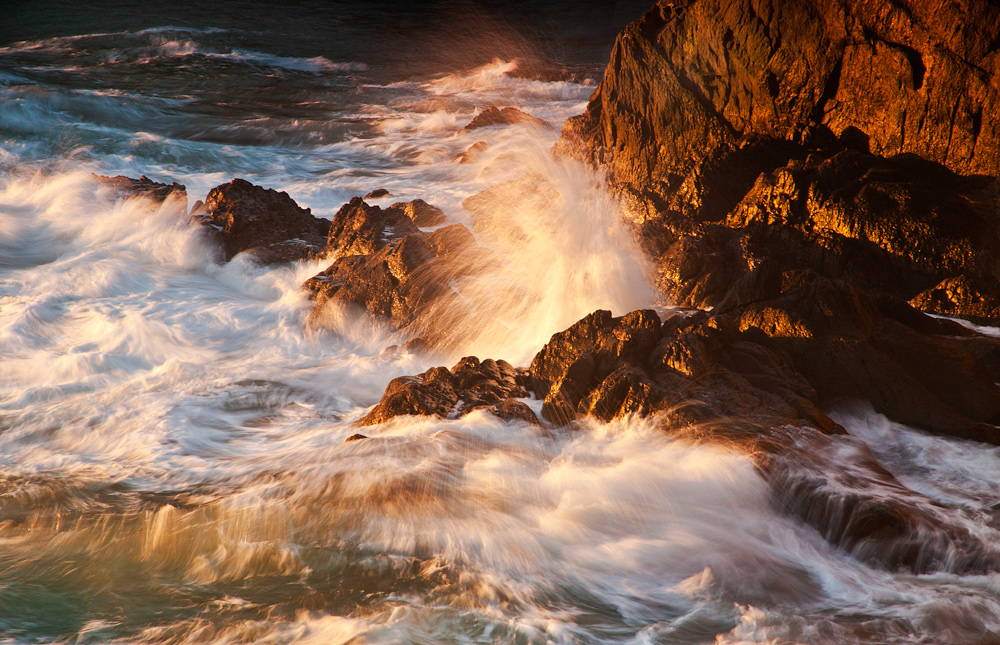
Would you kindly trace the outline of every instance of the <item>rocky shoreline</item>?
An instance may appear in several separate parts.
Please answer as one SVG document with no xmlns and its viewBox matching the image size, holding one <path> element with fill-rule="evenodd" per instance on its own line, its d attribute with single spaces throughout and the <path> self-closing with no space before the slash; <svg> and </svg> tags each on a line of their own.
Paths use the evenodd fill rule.
<svg viewBox="0 0 1000 645">
<path fill-rule="evenodd" d="M 1000 8 L 981 0 L 965 0 L 943 8 L 929 2 L 876 4 L 816 0 L 800 3 L 702 0 L 678 3 L 663 0 L 620 34 L 607 71 L 584 114 L 567 122 L 555 151 L 607 170 L 609 184 L 625 204 L 636 235 L 657 267 L 656 286 L 678 309 L 664 320 L 650 309 L 619 316 L 598 310 L 551 338 L 527 368 L 475 357 L 391 381 L 380 403 L 357 423 L 371 425 L 412 414 L 454 418 L 479 410 L 549 428 L 568 427 L 582 417 L 654 416 L 665 433 L 726 445 L 752 456 L 772 484 L 776 505 L 816 527 L 828 540 L 876 566 L 914 570 L 997 571 L 1000 561 L 992 548 L 948 521 L 948 511 L 904 487 L 863 451 L 836 487 L 820 467 L 822 451 L 853 444 L 830 414 L 838 405 L 863 400 L 889 419 L 935 434 L 1000 445 L 1000 341 L 944 316 L 1000 327 L 1000 123 L 990 118 L 1000 102 Z M 192 219 L 218 241 L 222 260 L 246 252 L 263 264 L 330 257 L 332 265 L 302 285 L 317 305 L 359 307 L 412 336 L 411 348 L 448 347 L 448 327 L 463 306 L 451 284 L 496 270 L 496 258 L 470 230 L 419 199 L 382 208 L 355 197 L 330 221 L 314 217 L 287 195 L 237 179 L 214 189 L 192 209 Z M 183 194 L 183 188 L 124 178 L 101 178 L 121 192 L 161 200 Z M 479 229 L 504 212 L 489 190 L 465 201 Z M 477 117 L 483 126 L 532 121 L 528 114 L 492 109 Z M 522 179 L 522 199 L 538 199 L 545 186 L 530 175 Z M 540 400 L 541 421 L 524 399 Z"/>
</svg>

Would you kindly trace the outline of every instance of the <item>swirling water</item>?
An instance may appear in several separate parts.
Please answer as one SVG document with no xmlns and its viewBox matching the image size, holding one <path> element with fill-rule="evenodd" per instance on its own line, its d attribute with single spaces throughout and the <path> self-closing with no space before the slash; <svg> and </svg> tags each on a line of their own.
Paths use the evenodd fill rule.
<svg viewBox="0 0 1000 645">
<path fill-rule="evenodd" d="M 365 431 L 371 439 L 344 443 L 390 379 L 471 353 L 526 364 L 551 334 L 600 306 L 621 313 L 655 304 L 645 265 L 596 173 L 548 155 L 564 118 L 583 111 L 596 79 L 540 80 L 519 77 L 511 57 L 442 69 L 389 67 L 386 54 L 342 43 L 329 53 L 289 52 L 239 27 L 203 25 L 70 34 L 11 43 L 0 49 L 0 629 L 4 642 L 296 643 L 488 643 L 999 642 L 1000 575 L 914 574 L 876 570 L 827 544 L 814 530 L 774 509 L 769 488 L 748 458 L 717 447 L 689 445 L 661 434 L 654 421 L 631 419 L 550 432 L 476 413 L 459 420 L 403 419 Z M 455 355 L 429 356 L 383 351 L 405 339 L 377 322 L 355 317 L 330 320 L 331 330 L 310 330 L 300 284 L 326 266 L 321 261 L 262 268 L 242 258 L 220 265 L 209 242 L 189 224 L 184 204 L 119 199 L 90 173 L 139 175 L 186 184 L 191 201 L 236 176 L 284 191 L 327 218 L 350 198 L 384 187 L 398 200 L 421 198 L 443 208 L 452 222 L 470 223 L 463 199 L 527 171 L 543 174 L 558 193 L 545 207 L 509 213 L 526 234 L 515 244 L 491 241 L 519 298 L 488 335 L 471 330 Z M 958 511 L 988 538 L 997 537 L 996 493 L 1000 454 L 994 449 L 924 436 L 861 409 L 841 414 L 853 447 L 867 448 L 909 488 Z M 478 108 L 513 104 L 555 125 L 550 131 L 518 126 L 462 132 Z M 477 164 L 455 164 L 454 158 L 479 139 L 491 147 Z"/>
</svg>

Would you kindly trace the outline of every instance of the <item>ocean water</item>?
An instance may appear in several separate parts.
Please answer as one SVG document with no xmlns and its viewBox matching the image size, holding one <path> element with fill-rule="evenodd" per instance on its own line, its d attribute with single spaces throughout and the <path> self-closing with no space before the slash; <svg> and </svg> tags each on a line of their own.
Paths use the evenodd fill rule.
<svg viewBox="0 0 1000 645">
<path fill-rule="evenodd" d="M 649 268 L 626 231 L 598 172 L 548 154 L 566 117 L 582 112 L 598 79 L 614 25 L 643 7 L 432 3 L 427 5 L 299 4 L 295 10 L 256 3 L 206 5 L 187 13 L 109 2 L 88 12 L 20 6 L 0 52 L 0 643 L 1000 643 L 1000 574 L 939 569 L 923 575 L 877 569 L 828 544 L 815 530 L 776 509 L 771 488 L 747 456 L 671 438 L 651 418 L 544 430 L 478 413 L 456 420 L 405 418 L 363 430 L 371 439 L 344 443 L 391 379 L 471 354 L 526 365 L 551 335 L 594 310 L 669 309 L 648 285 Z M 442 208 L 452 223 L 472 224 L 463 199 L 529 172 L 544 177 L 550 191 L 506 214 L 523 236 L 480 236 L 502 261 L 501 284 L 466 285 L 466 295 L 484 306 L 489 293 L 516 293 L 491 311 L 490 324 L 468 325 L 459 347 L 431 356 L 384 350 L 407 339 L 377 320 L 331 312 L 316 329 L 299 286 L 329 262 L 261 267 L 241 256 L 226 264 L 188 218 L 187 203 L 119 199 L 90 173 L 183 182 L 191 202 L 236 176 L 284 192 L 328 218 L 348 199 L 384 187 L 394 195 L 376 203 L 421 198 Z M 863 452 L 977 539 L 998 545 L 1000 449 L 922 435 L 873 413 L 861 403 L 836 417 L 851 432 L 829 456 L 832 475 Z M 461 130 L 487 105 L 515 105 L 554 126 Z M 453 159 L 479 140 L 490 146 L 477 163 L 457 164 Z"/>
</svg>

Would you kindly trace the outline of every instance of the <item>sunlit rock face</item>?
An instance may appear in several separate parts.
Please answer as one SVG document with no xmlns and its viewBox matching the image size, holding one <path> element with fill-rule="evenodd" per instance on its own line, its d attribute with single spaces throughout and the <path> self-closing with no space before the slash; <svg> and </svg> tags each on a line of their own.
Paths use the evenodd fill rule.
<svg viewBox="0 0 1000 645">
<path fill-rule="evenodd" d="M 878 296 L 901 298 L 929 311 L 993 320 L 999 290 L 996 246 L 1000 125 L 984 116 L 997 113 L 1000 9 L 982 0 L 941 6 L 937 3 L 750 2 L 738 2 L 658 3 L 619 36 L 607 73 L 584 114 L 569 120 L 555 149 L 606 168 L 611 185 L 622 195 L 651 253 L 658 261 L 660 289 L 677 304 L 699 307 L 718 306 L 730 285 L 766 258 L 850 282 Z M 964 275 L 963 289 L 948 287 Z"/>
</svg>

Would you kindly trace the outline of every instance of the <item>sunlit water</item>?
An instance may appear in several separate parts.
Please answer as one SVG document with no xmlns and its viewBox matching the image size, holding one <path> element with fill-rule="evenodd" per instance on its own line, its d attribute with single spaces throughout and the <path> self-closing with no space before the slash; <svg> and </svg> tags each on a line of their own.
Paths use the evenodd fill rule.
<svg viewBox="0 0 1000 645">
<path fill-rule="evenodd" d="M 0 633 L 6 642 L 299 643 L 492 643 L 999 642 L 1000 575 L 917 575 L 874 570 L 827 544 L 815 531 L 775 511 L 769 486 L 745 456 L 671 440 L 651 421 L 629 420 L 550 432 L 476 413 L 459 420 L 403 419 L 365 430 L 371 439 L 344 443 L 391 379 L 472 353 L 525 365 L 550 336 L 598 307 L 625 312 L 656 305 L 641 258 L 595 172 L 548 156 L 563 119 L 584 109 L 593 80 L 549 82 L 516 78 L 510 59 L 458 72 L 386 81 L 364 61 L 282 56 L 226 45 L 226 31 L 163 29 L 28 42 L 0 49 L 0 572 Z M 379 203 L 421 198 L 444 209 L 451 222 L 473 224 L 463 199 L 530 171 L 545 177 L 552 192 L 506 215 L 519 236 L 479 234 L 503 262 L 498 278 L 462 288 L 490 316 L 467 322 L 463 342 L 442 357 L 383 351 L 406 339 L 374 320 L 329 316 L 329 329 L 312 329 L 300 285 L 329 262 L 260 267 L 241 257 L 223 265 L 179 202 L 122 201 L 91 178 L 90 172 L 184 182 L 192 202 L 235 175 L 287 193 L 326 218 L 350 198 L 383 187 L 394 194 Z M 844 445 L 871 450 L 905 486 L 957 512 L 987 538 L 996 537 L 998 450 L 923 436 L 860 408 L 838 417 L 853 435 Z M 512 104 L 554 124 L 548 131 L 522 126 L 462 132 L 479 108 Z M 491 147 L 476 164 L 454 164 L 455 157 L 481 139 Z M 513 293 L 497 308 L 489 309 L 488 294 Z"/>
</svg>

